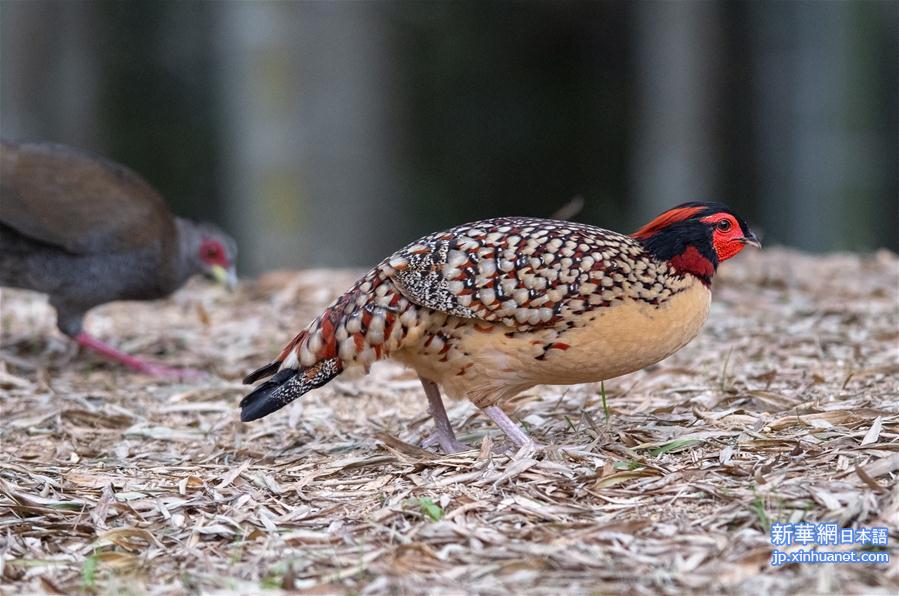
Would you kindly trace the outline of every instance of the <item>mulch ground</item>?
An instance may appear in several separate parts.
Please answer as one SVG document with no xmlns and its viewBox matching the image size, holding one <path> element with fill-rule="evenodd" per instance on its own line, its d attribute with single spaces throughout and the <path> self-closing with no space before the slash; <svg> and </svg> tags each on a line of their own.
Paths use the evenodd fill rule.
<svg viewBox="0 0 899 596">
<path fill-rule="evenodd" d="M 312 593 L 713 593 L 891 593 L 899 591 L 899 260 L 894 254 L 813 256 L 776 249 L 746 253 L 721 267 L 709 321 L 699 337 L 675 356 L 646 370 L 604 383 L 606 407 L 600 385 L 541 387 L 517 397 L 509 408 L 548 449 L 530 454 L 510 452 L 501 433 L 466 403 L 450 404 L 449 415 L 473 451 L 448 457 L 416 446 L 431 432 L 424 395 L 414 375 L 393 363 L 378 364 L 367 377 L 348 373 L 260 423 L 241 424 L 236 403 L 246 391 L 238 379 L 268 359 L 328 301 L 351 283 L 358 272 L 322 271 L 270 273 L 230 294 L 196 280 L 166 302 L 109 304 L 90 313 L 86 326 L 102 339 L 141 356 L 210 372 L 209 378 L 189 382 L 161 380 L 130 373 L 77 350 L 55 330 L 53 313 L 41 295 L 3 290 L 0 364 L 0 592 L 167 593 L 295 589 Z M 803 520 L 853 527 L 889 527 L 890 565 L 771 565 L 770 523 Z"/>
</svg>

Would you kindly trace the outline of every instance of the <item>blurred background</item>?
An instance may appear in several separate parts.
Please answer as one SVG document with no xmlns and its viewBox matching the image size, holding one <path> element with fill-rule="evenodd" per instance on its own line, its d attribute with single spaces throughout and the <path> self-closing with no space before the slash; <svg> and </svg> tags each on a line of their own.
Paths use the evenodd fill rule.
<svg viewBox="0 0 899 596">
<path fill-rule="evenodd" d="M 895 2 L 371 2 L 3 1 L 0 5 L 0 133 L 10 139 L 55 141 L 94 150 L 133 168 L 158 187 L 178 214 L 220 222 L 239 239 L 243 275 L 281 267 L 370 265 L 419 235 L 466 221 L 505 214 L 548 216 L 578 194 L 586 201 L 576 220 L 630 232 L 661 210 L 688 200 L 717 200 L 733 206 L 761 231 L 767 244 L 784 244 L 812 251 L 899 249 L 899 4 Z"/>
</svg>

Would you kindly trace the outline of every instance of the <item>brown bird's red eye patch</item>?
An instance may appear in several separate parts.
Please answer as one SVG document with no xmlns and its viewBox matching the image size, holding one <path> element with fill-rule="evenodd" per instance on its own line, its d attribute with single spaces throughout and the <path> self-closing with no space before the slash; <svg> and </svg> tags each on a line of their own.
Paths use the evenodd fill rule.
<svg viewBox="0 0 899 596">
<path fill-rule="evenodd" d="M 219 265 L 228 266 L 229 264 L 227 256 L 221 243 L 215 240 L 205 240 L 200 247 L 200 256 L 203 261 L 212 265 Z"/>
<path fill-rule="evenodd" d="M 688 219 L 703 211 L 706 207 L 696 206 L 691 207 L 681 207 L 669 210 L 663 213 L 635 232 L 630 235 L 636 239 L 643 240 L 651 237 L 668 226 Z"/>
</svg>

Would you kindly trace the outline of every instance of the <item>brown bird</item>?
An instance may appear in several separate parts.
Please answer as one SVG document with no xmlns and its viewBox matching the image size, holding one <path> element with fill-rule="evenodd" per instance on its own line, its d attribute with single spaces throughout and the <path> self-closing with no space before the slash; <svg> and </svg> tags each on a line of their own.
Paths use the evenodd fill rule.
<svg viewBox="0 0 899 596">
<path fill-rule="evenodd" d="M 711 296 L 710 285 L 719 263 L 739 253 L 747 244 L 761 246 L 745 222 L 731 210 L 719 204 L 692 202 L 670 209 L 630 236 L 583 224 L 561 221 L 514 217 L 478 221 L 424 237 L 381 262 L 290 341 L 273 362 L 247 376 L 245 383 L 272 376 L 241 401 L 241 420 L 250 421 L 268 415 L 353 366 L 365 366 L 390 356 L 414 368 L 422 381 L 441 448 L 448 453 L 468 448 L 457 440 L 448 420 L 438 386 L 455 398 L 468 398 L 500 427 L 519 448 L 536 444 L 501 408 L 502 402 L 535 385 L 598 382 L 641 369 L 673 354 L 696 336 L 708 315 Z"/>
<path fill-rule="evenodd" d="M 82 327 L 84 313 L 98 305 L 117 300 L 149 300 L 165 297 L 198 272 L 231 286 L 236 280 L 233 264 L 236 254 L 236 243 L 214 225 L 174 217 L 160 195 L 144 180 L 128 168 L 88 152 L 57 144 L 1 142 L 0 149 L 0 286 L 23 288 L 48 294 L 57 314 L 57 327 L 79 344 L 140 372 L 168 375 L 185 372 L 150 363 L 116 350 L 85 332 Z"/>
</svg>

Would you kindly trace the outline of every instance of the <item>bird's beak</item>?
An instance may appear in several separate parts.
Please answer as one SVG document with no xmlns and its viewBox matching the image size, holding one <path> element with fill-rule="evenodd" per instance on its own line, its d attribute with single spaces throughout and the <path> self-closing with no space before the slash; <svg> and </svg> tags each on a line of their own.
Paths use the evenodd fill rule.
<svg viewBox="0 0 899 596">
<path fill-rule="evenodd" d="M 221 265 L 212 265 L 210 269 L 211 275 L 215 281 L 223 286 L 230 291 L 236 287 L 237 283 L 237 278 L 236 271 L 233 266 L 228 268 Z"/>
<path fill-rule="evenodd" d="M 744 244 L 750 245 L 755 247 L 761 249 L 761 244 L 756 235 L 750 230 L 748 235 L 739 240 Z"/>
</svg>

